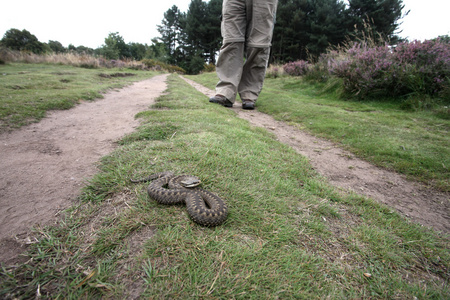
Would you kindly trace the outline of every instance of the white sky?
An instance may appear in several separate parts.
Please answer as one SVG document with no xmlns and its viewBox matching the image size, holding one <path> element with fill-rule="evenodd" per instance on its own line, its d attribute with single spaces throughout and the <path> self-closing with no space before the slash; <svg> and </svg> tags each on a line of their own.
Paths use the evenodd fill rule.
<svg viewBox="0 0 450 300">
<path fill-rule="evenodd" d="M 124 39 L 126 43 L 135 42 L 145 44 L 151 44 L 151 39 L 159 36 L 156 25 L 160 25 L 166 11 L 175 4 L 182 12 L 187 12 L 191 0 L 149 0 L 145 1 L 131 0 L 126 1 L 82 0 L 75 1 L 53 0 L 5 0 L 1 6 L 0 29 L 0 39 L 8 29 L 15 28 L 21 30 L 25 29 L 37 37 L 39 41 L 46 42 L 50 40 L 59 41 L 66 47 L 70 44 L 77 46 L 83 45 L 94 49 L 101 46 L 109 33 L 118 32 Z M 403 0 L 406 10 L 412 10 L 403 20 L 401 36 L 412 40 L 416 39 L 421 40 L 434 38 L 440 35 L 450 34 L 450 19 L 448 15 L 450 4 L 450 0 Z"/>
</svg>

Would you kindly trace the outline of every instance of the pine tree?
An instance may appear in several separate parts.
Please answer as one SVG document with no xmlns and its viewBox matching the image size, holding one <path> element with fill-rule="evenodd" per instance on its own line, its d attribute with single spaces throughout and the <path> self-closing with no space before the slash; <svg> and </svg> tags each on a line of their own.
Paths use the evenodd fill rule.
<svg viewBox="0 0 450 300">
<path fill-rule="evenodd" d="M 307 51 L 306 47 L 309 42 L 309 23 L 308 16 L 312 11 L 311 7 L 308 0 L 279 0 L 273 38 L 272 47 L 271 61 L 282 62 L 286 62 L 307 58 Z"/>
<path fill-rule="evenodd" d="M 394 42 L 399 38 L 396 35 L 399 25 L 400 25 L 399 20 L 408 14 L 410 12 L 408 11 L 402 14 L 404 7 L 402 0 L 349 0 L 348 14 L 351 28 L 349 30 L 355 29 L 356 37 L 361 37 L 362 34 L 369 35 L 375 38 L 381 37 L 383 39 L 388 39 Z"/>
<path fill-rule="evenodd" d="M 312 12 L 309 16 L 310 23 L 309 36 L 309 43 L 307 44 L 307 48 L 310 54 L 314 57 L 318 57 L 320 54 L 325 52 L 330 45 L 337 45 L 341 43 L 345 40 L 347 32 L 345 24 L 346 22 L 345 5 L 343 2 L 334 0 L 310 0 L 309 3 L 310 3 Z"/>
<path fill-rule="evenodd" d="M 202 57 L 210 62 L 215 63 L 215 57 L 220 47 L 221 42 L 220 23 L 220 19 L 222 7 L 222 0 L 212 0 L 207 3 L 201 0 L 192 0 L 187 13 L 185 27 L 184 29 L 186 34 L 186 46 L 189 53 Z"/>
<path fill-rule="evenodd" d="M 160 41 L 165 45 L 168 56 L 168 62 L 171 64 L 177 64 L 178 59 L 177 59 L 182 51 L 179 49 L 181 42 L 183 39 L 183 23 L 185 18 L 185 14 L 180 11 L 176 5 L 175 5 L 164 13 L 164 18 L 162 21 L 162 25 L 158 25 L 157 29 L 161 36 Z"/>
</svg>

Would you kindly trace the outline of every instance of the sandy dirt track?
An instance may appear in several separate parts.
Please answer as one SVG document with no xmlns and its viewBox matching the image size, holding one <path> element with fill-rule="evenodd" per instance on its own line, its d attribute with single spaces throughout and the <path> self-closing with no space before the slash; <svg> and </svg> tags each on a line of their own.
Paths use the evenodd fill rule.
<svg viewBox="0 0 450 300">
<path fill-rule="evenodd" d="M 166 75 L 160 75 L 147 80 L 135 83 L 120 90 L 107 93 L 104 98 L 91 102 L 84 102 L 69 110 L 52 112 L 40 122 L 0 136 L 0 261 L 4 261 L 14 256 L 21 248 L 21 242 L 26 241 L 30 227 L 39 224 L 45 225 L 53 223 L 60 211 L 71 206 L 80 193 L 80 189 L 90 177 L 97 172 L 96 163 L 100 158 L 113 150 L 118 139 L 128 133 L 132 132 L 140 122 L 134 118 L 138 112 L 146 110 L 166 88 Z"/>
</svg>

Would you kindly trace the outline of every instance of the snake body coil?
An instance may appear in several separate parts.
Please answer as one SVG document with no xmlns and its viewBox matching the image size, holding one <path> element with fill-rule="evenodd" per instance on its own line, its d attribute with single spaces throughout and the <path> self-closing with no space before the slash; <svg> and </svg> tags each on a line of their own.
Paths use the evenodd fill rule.
<svg viewBox="0 0 450 300">
<path fill-rule="evenodd" d="M 206 190 L 197 187 L 189 188 L 183 186 L 197 186 L 200 182 L 197 178 L 189 175 L 175 175 L 169 172 L 164 172 L 151 175 L 147 179 L 138 180 L 130 180 L 133 182 L 141 182 L 153 180 L 148 186 L 147 191 L 150 197 L 154 199 L 159 203 L 168 205 L 185 203 L 187 208 L 188 213 L 192 220 L 197 223 L 204 226 L 217 226 L 221 224 L 226 220 L 228 213 L 227 206 L 221 198 L 214 194 Z"/>
</svg>

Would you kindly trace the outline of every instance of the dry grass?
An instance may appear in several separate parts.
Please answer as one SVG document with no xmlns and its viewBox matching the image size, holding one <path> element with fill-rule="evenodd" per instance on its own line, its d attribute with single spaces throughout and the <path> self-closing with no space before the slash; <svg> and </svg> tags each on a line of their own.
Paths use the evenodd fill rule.
<svg viewBox="0 0 450 300">
<path fill-rule="evenodd" d="M 276 78 L 281 77 L 286 75 L 286 74 L 283 68 L 283 65 L 276 64 L 272 64 L 267 68 L 266 75 L 267 78 Z"/>
<path fill-rule="evenodd" d="M 16 62 L 34 64 L 57 64 L 88 68 L 127 68 L 139 70 L 148 70 L 149 68 L 144 64 L 138 61 L 132 60 L 109 60 L 99 56 L 100 57 L 84 54 L 80 54 L 72 52 L 66 53 L 54 53 L 41 55 L 23 51 L 15 51 L 8 49 L 0 48 L 0 61 L 7 63 L 12 63 Z"/>
</svg>

